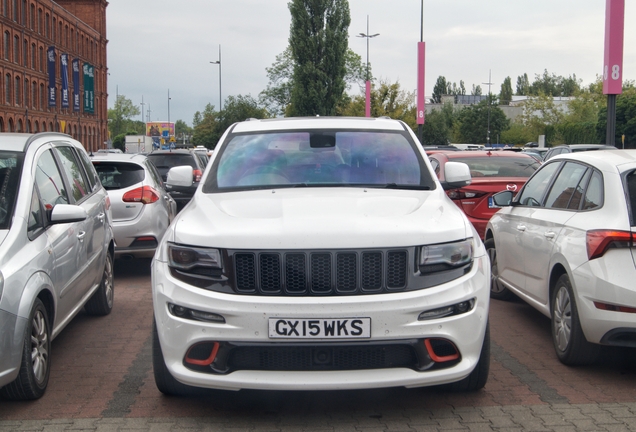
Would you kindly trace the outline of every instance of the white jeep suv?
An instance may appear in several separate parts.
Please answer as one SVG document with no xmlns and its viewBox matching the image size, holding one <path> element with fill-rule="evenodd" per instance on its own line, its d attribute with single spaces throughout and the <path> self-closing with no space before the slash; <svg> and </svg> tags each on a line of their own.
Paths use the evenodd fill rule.
<svg viewBox="0 0 636 432">
<path fill-rule="evenodd" d="M 444 186 L 437 180 L 415 135 L 404 123 L 386 118 L 311 118 L 252 120 L 232 125 L 220 140 L 194 197 L 173 222 L 156 252 L 152 266 L 154 313 L 153 363 L 156 385 L 165 394 L 184 394 L 193 387 L 224 389 L 326 390 L 401 386 L 412 387 L 448 384 L 459 390 L 480 390 L 487 381 L 490 360 L 488 323 L 490 267 L 483 243 L 461 210 L 448 199 L 443 187 L 459 187 L 470 183 L 469 167 L 462 163 L 447 163 Z M 192 167 L 172 167 L 167 182 L 177 187 L 192 181 Z"/>
</svg>

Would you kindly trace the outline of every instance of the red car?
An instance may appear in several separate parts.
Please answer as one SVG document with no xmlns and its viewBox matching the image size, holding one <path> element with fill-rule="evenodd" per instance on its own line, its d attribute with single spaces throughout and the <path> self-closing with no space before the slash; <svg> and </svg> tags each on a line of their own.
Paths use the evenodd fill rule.
<svg viewBox="0 0 636 432">
<path fill-rule="evenodd" d="M 449 151 L 429 153 L 429 159 L 440 181 L 444 182 L 443 175 L 444 171 L 443 166 L 447 161 L 467 163 L 471 171 L 472 181 L 470 185 L 457 189 L 446 190 L 448 195 L 465 213 L 483 240 L 486 226 L 491 216 L 500 209 L 492 202 L 492 195 L 503 190 L 519 191 L 526 181 L 539 168 L 540 163 L 530 156 L 519 152 L 493 151 Z"/>
</svg>

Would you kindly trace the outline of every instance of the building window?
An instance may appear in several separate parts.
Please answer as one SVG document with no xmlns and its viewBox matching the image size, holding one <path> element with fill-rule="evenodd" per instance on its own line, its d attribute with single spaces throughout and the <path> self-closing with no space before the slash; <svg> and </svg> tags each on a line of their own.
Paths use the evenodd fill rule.
<svg viewBox="0 0 636 432">
<path fill-rule="evenodd" d="M 41 110 L 44 110 L 45 105 L 44 101 L 45 95 L 45 89 L 44 84 L 40 84 L 39 99 L 39 106 Z M 46 127 L 45 123 L 44 126 L 45 127 Z"/>
<path fill-rule="evenodd" d="M 52 34 L 51 38 L 54 43 L 56 39 L 56 24 L 57 22 L 55 17 L 53 17 L 52 22 Z"/>
<path fill-rule="evenodd" d="M 14 48 L 13 56 L 13 60 L 15 63 L 19 63 L 20 53 L 19 38 L 20 37 L 16 35 L 14 38 L 14 45 L 13 50 Z"/>
<path fill-rule="evenodd" d="M 31 68 L 35 70 L 36 68 L 37 70 L 36 53 L 36 46 L 37 45 L 33 44 L 31 46 Z"/>
<path fill-rule="evenodd" d="M 40 46 L 39 49 L 39 68 L 41 72 L 43 72 L 45 63 L 44 50 L 42 46 Z"/>
<path fill-rule="evenodd" d="M 2 0 L 2 10 L 3 16 L 5 16 L 6 18 L 8 11 L 8 0 Z"/>
<path fill-rule="evenodd" d="M 24 105 L 27 109 L 29 107 L 30 99 L 30 93 L 29 84 L 28 80 L 25 80 L 24 85 Z"/>
<path fill-rule="evenodd" d="M 34 109 L 38 109 L 38 104 L 37 106 L 38 100 L 38 96 L 37 92 L 38 86 L 36 81 L 32 81 L 32 87 L 31 94 L 32 106 Z"/>
<path fill-rule="evenodd" d="M 68 24 L 66 27 L 65 25 L 65 45 L 67 48 L 70 47 L 69 30 Z"/>
<path fill-rule="evenodd" d="M 13 9 L 12 13 L 13 19 L 16 23 L 18 20 L 18 0 L 13 0 Z"/>
<path fill-rule="evenodd" d="M 15 76 L 15 104 L 20 106 L 22 102 L 21 97 L 21 81 L 19 76 Z"/>
<path fill-rule="evenodd" d="M 4 34 L 4 45 L 3 43 L 4 51 L 4 59 L 8 61 L 10 58 L 10 34 L 7 30 Z"/>
<path fill-rule="evenodd" d="M 7 104 L 11 104 L 11 75 L 6 73 L 5 78 L 5 103 Z"/>
<path fill-rule="evenodd" d="M 50 15 L 47 13 L 45 17 L 45 36 L 48 38 L 50 38 Z"/>
<path fill-rule="evenodd" d="M 30 26 L 31 30 L 35 30 L 35 5 L 33 4 L 31 4 L 30 13 Z"/>
<path fill-rule="evenodd" d="M 26 0 L 23 0 L 22 2 L 21 15 L 21 24 L 25 26 L 26 26 L 26 19 L 27 5 Z"/>
<path fill-rule="evenodd" d="M 38 9 L 38 21 L 37 30 L 39 34 L 42 34 L 43 26 L 43 20 L 42 15 L 43 17 L 43 13 L 42 9 Z"/>
<path fill-rule="evenodd" d="M 28 40 L 26 39 L 24 39 L 23 44 L 23 63 L 25 67 L 28 67 Z"/>
</svg>

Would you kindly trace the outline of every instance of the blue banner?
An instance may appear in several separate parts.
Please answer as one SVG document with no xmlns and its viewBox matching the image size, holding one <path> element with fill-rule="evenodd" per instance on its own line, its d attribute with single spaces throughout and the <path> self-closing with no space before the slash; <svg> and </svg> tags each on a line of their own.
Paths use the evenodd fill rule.
<svg viewBox="0 0 636 432">
<path fill-rule="evenodd" d="M 73 92 L 73 112 L 79 112 L 81 104 L 80 97 L 81 99 L 80 76 L 80 60 L 76 58 L 72 62 L 72 70 Z"/>
<path fill-rule="evenodd" d="M 56 107 L 56 61 L 55 48 L 52 46 L 50 46 L 47 51 L 47 60 L 49 80 L 48 95 L 48 107 Z"/>
<path fill-rule="evenodd" d="M 64 53 L 60 55 L 61 65 L 61 77 L 62 81 L 61 104 L 61 108 L 69 108 L 70 104 L 69 86 L 68 73 L 68 54 Z"/>
</svg>

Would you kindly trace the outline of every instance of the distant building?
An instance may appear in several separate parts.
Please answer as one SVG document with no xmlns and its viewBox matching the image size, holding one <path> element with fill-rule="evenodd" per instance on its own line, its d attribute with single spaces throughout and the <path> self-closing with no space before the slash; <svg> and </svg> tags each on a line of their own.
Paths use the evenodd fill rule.
<svg viewBox="0 0 636 432">
<path fill-rule="evenodd" d="M 66 133 L 81 141 L 90 152 L 105 147 L 104 143 L 108 138 L 107 109 L 107 71 L 106 0 L 0 0 L 0 32 L 2 39 L 0 46 L 0 132 L 25 132 L 58 131 Z M 51 70 L 55 81 L 50 82 Z"/>
<path fill-rule="evenodd" d="M 426 104 L 426 112 L 429 113 L 437 109 L 441 109 L 445 103 L 451 103 L 457 109 L 461 109 L 473 104 L 477 104 L 487 99 L 487 95 L 443 95 L 439 104 L 430 103 Z M 513 121 L 517 120 L 524 113 L 525 107 L 525 103 L 531 96 L 513 96 L 509 105 L 496 105 L 503 111 L 507 118 Z M 553 97 L 554 105 L 562 112 L 566 114 L 569 112 L 569 102 L 576 97 Z"/>
</svg>

